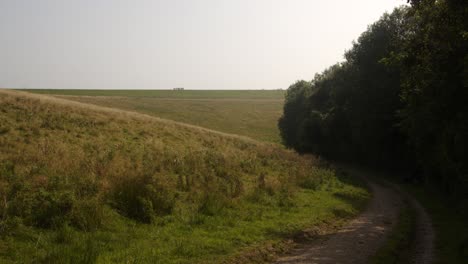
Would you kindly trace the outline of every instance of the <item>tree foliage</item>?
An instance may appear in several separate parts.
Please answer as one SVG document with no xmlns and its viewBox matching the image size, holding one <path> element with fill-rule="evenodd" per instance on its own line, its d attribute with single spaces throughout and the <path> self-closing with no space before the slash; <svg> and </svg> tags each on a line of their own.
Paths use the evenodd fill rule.
<svg viewBox="0 0 468 264">
<path fill-rule="evenodd" d="M 425 179 L 444 186 L 445 190 L 462 192 L 467 190 L 467 167 L 468 105 L 466 101 L 468 97 L 468 19 L 467 2 L 459 0 L 436 1 L 432 0 L 411 1 L 411 6 L 397 8 L 390 14 L 385 14 L 365 31 L 345 54 L 345 61 L 329 68 L 309 82 L 305 81 L 297 82 L 288 89 L 283 117 L 278 122 L 285 145 L 301 152 L 312 152 L 327 158 L 353 162 L 381 168 L 394 169 L 407 169 L 419 181 L 423 174 Z"/>
<path fill-rule="evenodd" d="M 313 152 L 331 158 L 342 159 L 367 163 L 375 165 L 389 162 L 397 153 L 401 153 L 402 135 L 396 126 L 396 111 L 401 105 L 399 97 L 399 87 L 400 71 L 399 67 L 391 66 L 384 60 L 399 49 L 399 45 L 406 34 L 402 30 L 401 24 L 405 22 L 406 9 L 398 9 L 394 13 L 385 15 L 377 22 L 369 27 L 353 45 L 352 49 L 345 53 L 345 62 L 334 65 L 315 77 L 311 82 L 300 81 L 290 87 L 287 93 L 283 116 L 280 120 L 279 124 L 283 139 L 285 144 L 302 152 Z"/>
<path fill-rule="evenodd" d="M 400 112 L 402 126 L 417 154 L 417 162 L 427 175 L 434 177 L 437 183 L 442 185 L 446 191 L 465 191 L 468 186 L 468 149 L 468 105 L 466 101 L 468 96 L 468 2 L 460 0 L 432 1 L 420 1 L 414 2 L 411 11 L 414 22 L 410 25 L 413 33 L 407 42 L 401 56 L 400 64 L 404 73 L 402 79 L 401 94 L 404 105 Z"/>
</svg>

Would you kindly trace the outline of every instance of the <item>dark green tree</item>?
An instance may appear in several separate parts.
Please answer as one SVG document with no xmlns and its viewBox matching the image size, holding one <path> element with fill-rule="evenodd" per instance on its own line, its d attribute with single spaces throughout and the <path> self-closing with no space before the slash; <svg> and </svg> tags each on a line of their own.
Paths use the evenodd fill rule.
<svg viewBox="0 0 468 264">
<path fill-rule="evenodd" d="M 415 149 L 417 160 L 428 180 L 432 180 L 436 184 L 441 186 L 448 192 L 466 193 L 468 186 L 468 102 L 468 1 L 458 0 L 420 0 L 412 2 L 411 16 L 413 20 L 409 27 L 413 33 L 405 44 L 404 49 L 398 56 L 403 73 L 402 84 L 402 97 L 405 107 L 400 111 L 402 120 L 401 125 L 408 137 L 411 144 Z"/>
<path fill-rule="evenodd" d="M 405 159 L 405 138 L 396 125 L 397 121 L 397 110 L 401 108 L 401 102 L 399 97 L 400 85 L 400 69 L 389 62 L 389 58 L 400 49 L 402 43 L 409 33 L 405 31 L 404 23 L 406 23 L 407 9 L 396 9 L 392 14 L 385 14 L 380 20 L 369 27 L 353 45 L 352 49 L 345 53 L 345 62 L 333 66 L 318 75 L 310 82 L 299 82 L 292 86 L 287 93 L 284 114 L 280 121 L 279 126 L 286 145 L 302 152 L 312 152 L 330 158 L 358 162 L 374 166 L 402 164 Z"/>
</svg>

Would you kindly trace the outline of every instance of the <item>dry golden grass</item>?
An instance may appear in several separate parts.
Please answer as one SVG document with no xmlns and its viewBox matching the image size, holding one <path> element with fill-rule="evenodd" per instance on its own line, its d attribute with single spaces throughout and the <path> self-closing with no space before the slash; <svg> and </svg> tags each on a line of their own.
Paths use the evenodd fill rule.
<svg viewBox="0 0 468 264">
<path fill-rule="evenodd" d="M 262 185 L 267 184 L 272 193 L 285 188 L 293 190 L 297 179 L 314 178 L 313 159 L 301 157 L 291 152 L 272 145 L 237 136 L 130 112 L 84 104 L 46 96 L 10 91 L 1 91 L 0 163 L 4 176 L 0 179 L 3 192 L 4 205 L 0 209 L 3 214 L 22 218 L 30 225 L 49 227 L 59 225 L 64 221 L 76 222 L 77 227 L 88 229 L 96 228 L 100 223 L 80 223 L 86 216 L 78 215 L 83 207 L 92 210 L 84 214 L 96 213 L 101 214 L 104 205 L 110 205 L 126 216 L 148 222 L 155 216 L 171 213 L 178 201 L 186 201 L 197 197 L 193 203 L 198 207 L 207 194 L 216 194 L 218 199 L 230 201 L 252 193 L 258 186 L 258 178 L 262 176 Z M 69 203 L 53 205 L 45 210 L 44 215 L 39 217 L 33 212 L 43 204 L 30 202 L 42 199 L 69 199 Z M 48 189 L 53 197 L 30 197 L 31 193 L 39 192 Z M 12 191 L 16 185 L 28 187 Z M 133 183 L 132 192 L 118 197 L 129 190 Z M 146 194 L 141 188 L 149 188 Z M 8 192 L 15 192 L 9 198 Z M 134 198 L 133 204 L 126 204 Z M 83 201 L 90 204 L 80 205 Z M 160 198 L 158 193 L 165 193 Z"/>
<path fill-rule="evenodd" d="M 207 256 L 231 253 L 244 245 L 228 242 L 234 239 L 245 239 L 246 245 L 264 240 L 272 228 L 281 229 L 283 215 L 290 214 L 290 221 L 299 227 L 310 222 L 310 212 L 321 212 L 316 220 L 333 217 L 331 212 L 340 206 L 352 212 L 352 206 L 333 197 L 333 191 L 355 190 L 337 180 L 332 172 L 317 167 L 318 162 L 312 157 L 303 157 L 273 144 L 263 143 L 251 139 L 136 113 L 102 107 L 45 96 L 5 90 L 0 90 L 0 258 L 15 261 L 61 262 L 85 254 L 95 262 L 100 255 L 106 262 L 125 261 L 134 257 L 137 251 L 146 250 L 144 262 L 152 263 L 157 257 L 178 264 L 181 257 L 189 264 L 191 259 L 202 259 Z M 151 224 L 131 230 L 139 235 L 131 239 L 132 243 L 142 244 L 142 248 L 132 248 L 128 256 L 108 253 L 125 246 L 129 228 L 140 223 Z M 144 232 L 156 233 L 163 232 L 170 237 L 150 243 Z M 189 226 L 212 230 L 213 238 L 207 239 L 203 232 L 186 233 Z M 309 198 L 327 196 L 311 210 Z M 79 237 L 89 237 L 95 243 L 108 243 L 104 248 Z M 212 225 L 226 226 L 219 234 L 214 231 Z M 162 251 L 154 252 L 151 245 L 158 242 Z M 319 190 L 325 185 L 328 191 L 315 193 L 311 190 Z M 272 216 L 266 219 L 256 212 L 263 212 Z M 199 249 L 200 245 L 215 247 L 210 250 Z M 49 236 L 38 230 L 51 230 Z M 245 228 L 251 228 L 252 232 L 244 234 Z M 176 237 L 174 243 L 163 242 Z M 59 245 L 60 251 L 49 251 Z M 294 210 L 296 204 L 302 205 Z"/>
</svg>

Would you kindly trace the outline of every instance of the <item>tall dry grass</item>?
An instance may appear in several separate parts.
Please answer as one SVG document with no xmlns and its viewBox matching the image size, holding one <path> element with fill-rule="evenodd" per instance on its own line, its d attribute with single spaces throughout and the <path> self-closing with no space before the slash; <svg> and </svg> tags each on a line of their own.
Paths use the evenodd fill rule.
<svg viewBox="0 0 468 264">
<path fill-rule="evenodd" d="M 165 215 L 190 214 L 215 215 L 224 208 L 235 206 L 239 199 L 258 199 L 262 195 L 270 196 L 282 206 L 288 206 L 297 187 L 316 188 L 327 174 L 317 168 L 313 157 L 301 157 L 293 153 L 270 144 L 261 143 L 254 140 L 139 114 L 100 107 L 45 96 L 9 91 L 0 91 L 0 227 L 3 235 L 13 232 L 18 225 L 57 229 L 67 225 L 86 231 L 99 229 L 112 218 L 114 213 L 148 224 Z"/>
</svg>

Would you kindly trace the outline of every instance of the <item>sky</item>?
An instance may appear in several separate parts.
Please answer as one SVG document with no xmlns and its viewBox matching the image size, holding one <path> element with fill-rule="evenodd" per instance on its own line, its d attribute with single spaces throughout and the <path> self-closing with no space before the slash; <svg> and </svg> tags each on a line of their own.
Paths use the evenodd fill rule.
<svg viewBox="0 0 468 264">
<path fill-rule="evenodd" d="M 0 88 L 112 89 L 171 89 L 175 87 L 191 89 L 285 89 L 297 80 L 311 80 L 315 74 L 343 59 L 343 54 L 369 25 L 379 19 L 381 14 L 407 2 L 400 0 L 178 0 L 0 0 Z"/>
</svg>

